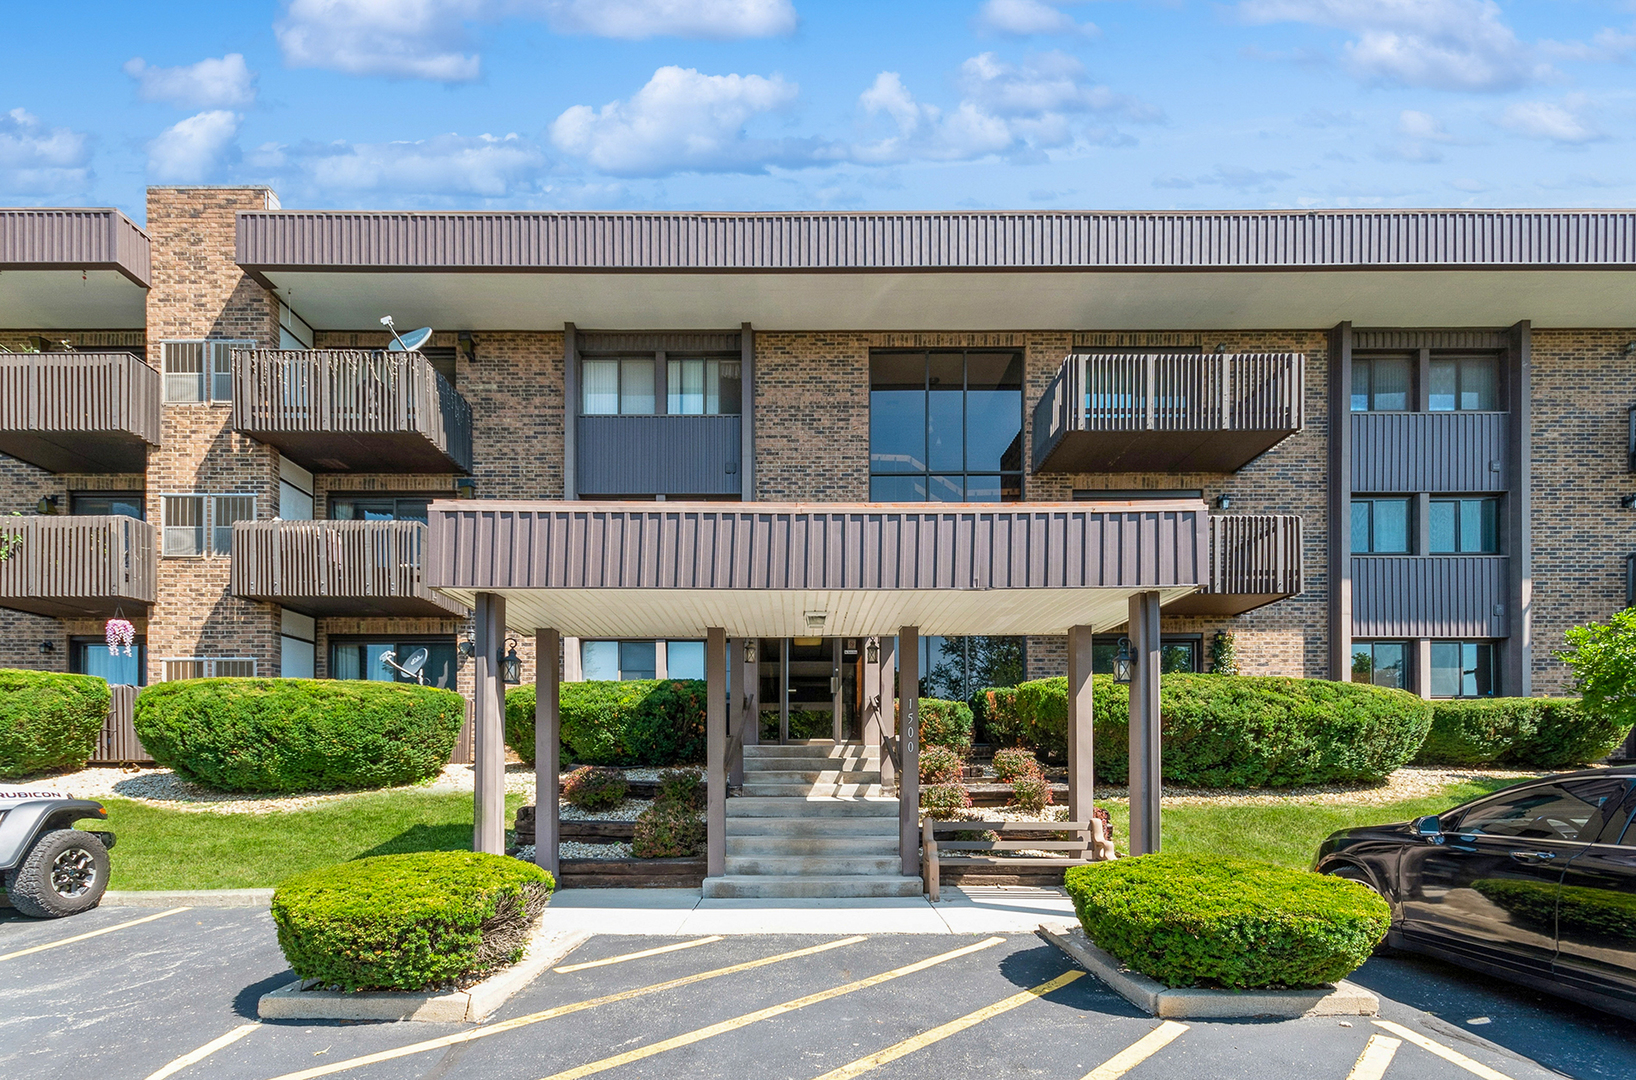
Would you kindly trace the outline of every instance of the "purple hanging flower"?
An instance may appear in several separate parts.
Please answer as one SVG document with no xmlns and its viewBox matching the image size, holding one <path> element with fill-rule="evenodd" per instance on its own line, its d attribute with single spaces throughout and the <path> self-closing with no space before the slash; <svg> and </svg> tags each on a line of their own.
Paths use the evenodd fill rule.
<svg viewBox="0 0 1636 1080">
<path fill-rule="evenodd" d="M 119 649 L 122 645 L 126 656 L 132 655 L 131 648 L 135 638 L 135 628 L 133 624 L 125 619 L 115 618 L 108 621 L 106 625 L 106 640 L 111 655 L 118 655 Z"/>
</svg>

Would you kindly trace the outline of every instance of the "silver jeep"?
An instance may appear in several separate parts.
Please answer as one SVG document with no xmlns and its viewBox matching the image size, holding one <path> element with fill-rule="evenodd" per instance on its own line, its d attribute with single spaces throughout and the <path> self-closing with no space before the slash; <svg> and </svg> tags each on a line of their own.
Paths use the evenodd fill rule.
<svg viewBox="0 0 1636 1080">
<path fill-rule="evenodd" d="M 0 789 L 0 882 L 11 905 L 26 916 L 52 918 L 78 914 L 98 905 L 107 886 L 110 864 L 108 851 L 116 844 L 112 832 L 88 831 L 73 827 L 83 819 L 106 819 L 106 811 L 100 803 L 45 791 Z"/>
</svg>

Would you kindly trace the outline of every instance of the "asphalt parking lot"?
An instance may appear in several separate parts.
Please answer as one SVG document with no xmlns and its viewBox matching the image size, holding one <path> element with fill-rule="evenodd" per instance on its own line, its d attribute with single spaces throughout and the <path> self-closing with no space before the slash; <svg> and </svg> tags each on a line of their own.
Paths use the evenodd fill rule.
<svg viewBox="0 0 1636 1080">
<path fill-rule="evenodd" d="M 103 908 L 69 920 L 37 923 L 0 910 L 0 1076 L 285 1080 L 330 1075 L 361 1080 L 474 1076 L 506 1080 L 606 1077 L 906 1078 L 963 1076 L 1156 1080 L 1177 1077 L 1259 1080 L 1570 1077 L 1597 1080 L 1636 1076 L 1636 1045 L 1625 1022 L 1433 962 L 1399 957 L 1374 958 L 1355 977 L 1384 999 L 1380 1019 L 1162 1023 L 1139 1012 L 1033 935 L 755 935 L 715 939 L 596 936 L 516 996 L 484 1024 L 259 1022 L 255 1011 L 260 995 L 291 980 L 265 911 Z"/>
</svg>

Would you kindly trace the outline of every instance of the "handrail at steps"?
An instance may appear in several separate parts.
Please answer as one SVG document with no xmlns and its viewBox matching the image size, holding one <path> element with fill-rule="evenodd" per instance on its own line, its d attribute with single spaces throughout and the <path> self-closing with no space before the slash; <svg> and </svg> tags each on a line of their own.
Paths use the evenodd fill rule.
<svg viewBox="0 0 1636 1080">
<path fill-rule="evenodd" d="M 1029 850 L 1079 852 L 1082 857 L 992 856 L 960 856 L 957 861 L 966 865 L 1001 866 L 1063 867 L 1117 858 L 1114 847 L 1100 818 L 1093 817 L 1089 821 L 1045 822 L 990 820 L 961 820 L 947 821 L 924 817 L 922 821 L 922 876 L 926 893 L 932 902 L 940 900 L 941 851 L 1020 851 Z M 968 831 L 994 831 L 1002 838 L 994 841 L 938 841 L 938 833 L 950 834 Z M 1017 835 L 1042 832 L 1080 834 L 1078 840 L 1031 840 Z M 1004 839 L 1009 833 L 1014 839 Z"/>
</svg>

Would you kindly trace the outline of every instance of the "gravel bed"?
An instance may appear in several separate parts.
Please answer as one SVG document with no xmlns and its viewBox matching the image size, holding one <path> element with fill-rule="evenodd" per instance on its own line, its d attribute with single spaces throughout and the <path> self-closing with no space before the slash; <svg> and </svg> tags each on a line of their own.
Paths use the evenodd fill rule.
<svg viewBox="0 0 1636 1080">
<path fill-rule="evenodd" d="M 628 859 L 633 857 L 630 843 L 593 844 L 571 841 L 559 841 L 558 850 L 559 859 L 567 858 L 582 859 Z M 532 862 L 535 854 L 535 845 L 526 845 L 516 851 L 513 856 L 527 862 Z"/>
<path fill-rule="evenodd" d="M 649 800 L 627 799 L 620 806 L 602 810 L 586 810 L 571 805 L 565 800 L 559 800 L 559 820 L 604 821 L 635 821 L 639 814 L 652 805 Z"/>
<path fill-rule="evenodd" d="M 1494 779 L 1513 781 L 1549 775 L 1550 771 L 1488 767 L 1410 766 L 1403 766 L 1379 785 L 1345 784 L 1307 786 L 1287 789 L 1248 789 L 1223 791 L 1164 785 L 1160 796 L 1168 805 L 1281 805 L 1295 803 L 1374 805 L 1439 795 L 1448 786 L 1456 783 Z M 1099 800 L 1127 801 L 1129 796 L 1128 787 L 1098 784 L 1094 796 Z"/>
</svg>

